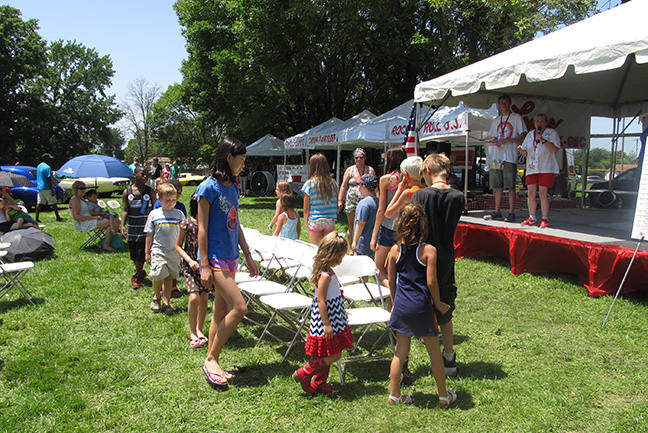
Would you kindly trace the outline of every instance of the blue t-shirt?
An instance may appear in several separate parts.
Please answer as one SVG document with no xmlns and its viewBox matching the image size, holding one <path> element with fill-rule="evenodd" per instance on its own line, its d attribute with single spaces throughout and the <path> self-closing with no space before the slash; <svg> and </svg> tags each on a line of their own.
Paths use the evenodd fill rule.
<svg viewBox="0 0 648 433">
<path fill-rule="evenodd" d="M 239 250 L 238 245 L 239 241 L 238 232 L 239 223 L 238 218 L 238 202 L 239 196 L 238 187 L 234 184 L 226 186 L 221 183 L 213 177 L 207 177 L 198 187 L 196 191 L 198 202 L 204 197 L 211 205 L 210 208 L 208 228 L 208 259 L 231 260 L 238 260 L 239 256 Z"/>
<path fill-rule="evenodd" d="M 182 203 L 178 201 L 174 207 L 174 208 L 179 210 L 183 212 L 185 219 L 187 216 L 186 206 Z M 160 200 L 157 200 L 155 204 L 154 205 L 154 209 L 157 209 L 162 207 Z"/>
<path fill-rule="evenodd" d="M 324 218 L 337 219 L 337 194 L 335 190 L 331 191 L 331 196 L 329 200 L 325 202 L 325 197 L 320 192 L 320 186 L 314 181 L 309 179 L 302 187 L 302 191 L 310 196 L 310 204 L 309 221 L 315 221 Z"/>
<path fill-rule="evenodd" d="M 37 171 L 36 175 L 37 179 L 37 190 L 49 190 L 51 189 L 47 179 L 51 177 L 51 169 L 49 165 L 42 161 L 37 167 Z"/>
<path fill-rule="evenodd" d="M 378 207 L 379 201 L 378 197 L 366 197 L 358 203 L 356 208 L 355 221 L 362 221 L 366 223 L 357 243 L 356 249 L 356 253 L 360 255 L 368 255 L 373 256 L 374 252 L 371 250 L 370 246 L 374 225 Z"/>
</svg>

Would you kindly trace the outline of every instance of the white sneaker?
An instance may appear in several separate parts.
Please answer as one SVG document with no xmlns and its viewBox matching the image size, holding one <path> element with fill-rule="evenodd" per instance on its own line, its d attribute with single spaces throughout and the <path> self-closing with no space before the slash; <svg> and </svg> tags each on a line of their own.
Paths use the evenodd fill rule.
<svg viewBox="0 0 648 433">
<path fill-rule="evenodd" d="M 160 299 L 157 299 L 153 298 L 150 305 L 150 309 L 155 313 L 160 312 L 161 308 L 161 306 Z"/>
</svg>

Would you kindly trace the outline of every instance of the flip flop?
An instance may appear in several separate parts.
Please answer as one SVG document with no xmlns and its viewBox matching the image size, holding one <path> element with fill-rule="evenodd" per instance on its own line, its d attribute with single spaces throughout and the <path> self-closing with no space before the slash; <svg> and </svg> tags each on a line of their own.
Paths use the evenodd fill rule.
<svg viewBox="0 0 648 433">
<path fill-rule="evenodd" d="M 231 380 L 235 378 L 236 376 L 227 371 L 223 371 L 222 377 L 226 379 L 227 380 Z"/>
<path fill-rule="evenodd" d="M 203 365 L 202 368 L 208 382 L 213 387 L 223 387 L 228 385 L 227 379 L 223 376 L 225 375 L 209 371 L 205 365 Z"/>
<path fill-rule="evenodd" d="M 196 349 L 201 347 L 207 342 L 201 338 L 192 338 L 190 341 L 190 347 Z"/>
</svg>

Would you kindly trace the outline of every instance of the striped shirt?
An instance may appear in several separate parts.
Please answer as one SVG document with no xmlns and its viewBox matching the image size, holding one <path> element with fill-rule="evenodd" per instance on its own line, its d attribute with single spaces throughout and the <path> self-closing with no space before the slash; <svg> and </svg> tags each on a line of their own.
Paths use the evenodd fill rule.
<svg viewBox="0 0 648 433">
<path fill-rule="evenodd" d="M 132 185 L 127 188 L 128 216 L 128 242 L 145 242 L 144 228 L 149 214 L 153 208 L 152 198 L 154 194 L 153 190 L 146 185 L 141 192 L 137 194 L 133 193 Z"/>
<path fill-rule="evenodd" d="M 152 251 L 169 252 L 175 252 L 175 246 L 179 231 L 179 222 L 185 218 L 181 211 L 177 209 L 166 210 L 159 208 L 152 210 L 148 217 L 144 230 L 145 234 L 153 234 Z"/>
<path fill-rule="evenodd" d="M 302 186 L 302 191 L 310 197 L 310 204 L 309 221 L 315 221 L 324 218 L 337 219 L 337 200 L 336 187 L 334 186 L 329 200 L 326 202 L 320 191 L 320 185 L 310 179 Z"/>
</svg>

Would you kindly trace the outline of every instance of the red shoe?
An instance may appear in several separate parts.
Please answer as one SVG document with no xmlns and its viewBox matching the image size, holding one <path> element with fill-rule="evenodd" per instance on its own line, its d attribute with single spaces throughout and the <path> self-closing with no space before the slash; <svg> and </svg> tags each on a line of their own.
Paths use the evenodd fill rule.
<svg viewBox="0 0 648 433">
<path fill-rule="evenodd" d="M 315 389 L 311 385 L 311 381 L 313 377 L 316 373 L 322 369 L 327 367 L 326 363 L 320 358 L 314 357 L 306 364 L 302 367 L 295 371 L 292 376 L 293 379 L 301 384 L 303 390 L 311 395 L 315 393 Z"/>
<path fill-rule="evenodd" d="M 178 290 L 177 286 L 173 286 L 172 288 L 171 297 L 174 298 L 180 298 L 184 295 L 183 294 L 182 292 Z"/>
<path fill-rule="evenodd" d="M 544 218 L 543 218 L 540 223 L 540 228 L 548 228 L 549 226 L 548 219 Z"/>
<path fill-rule="evenodd" d="M 333 389 L 327 382 L 328 377 L 330 369 L 330 364 L 324 368 L 314 375 L 313 379 L 312 386 L 315 392 L 327 395 L 335 395 L 339 393 L 339 391 Z"/>
<path fill-rule="evenodd" d="M 141 288 L 142 284 L 140 280 L 137 276 L 133 276 L 131 279 L 133 289 Z"/>
<path fill-rule="evenodd" d="M 532 217 L 528 217 L 527 219 L 522 222 L 521 221 L 521 225 L 526 226 L 536 225 L 537 223 L 537 219 L 535 219 Z"/>
</svg>

